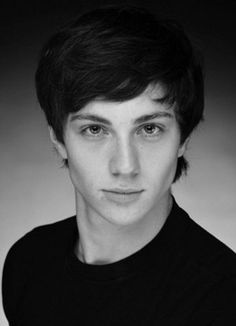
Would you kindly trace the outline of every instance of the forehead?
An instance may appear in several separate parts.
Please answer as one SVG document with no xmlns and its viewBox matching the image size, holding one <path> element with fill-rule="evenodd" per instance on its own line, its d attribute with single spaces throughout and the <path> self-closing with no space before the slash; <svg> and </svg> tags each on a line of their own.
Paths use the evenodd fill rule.
<svg viewBox="0 0 236 326">
<path fill-rule="evenodd" d="M 117 102 L 109 101 L 101 99 L 97 99 L 88 103 L 87 105 L 77 112 L 70 114 L 69 119 L 70 121 L 87 119 L 88 116 L 95 115 L 105 119 L 111 122 L 111 124 L 122 123 L 134 123 L 135 121 L 142 120 L 141 117 L 145 115 L 152 115 L 157 114 L 157 117 L 162 118 L 173 117 L 175 116 L 173 106 L 170 106 L 165 100 L 165 93 L 164 89 L 159 85 L 154 86 L 150 86 L 140 95 L 130 100 L 125 101 L 121 102 Z"/>
</svg>

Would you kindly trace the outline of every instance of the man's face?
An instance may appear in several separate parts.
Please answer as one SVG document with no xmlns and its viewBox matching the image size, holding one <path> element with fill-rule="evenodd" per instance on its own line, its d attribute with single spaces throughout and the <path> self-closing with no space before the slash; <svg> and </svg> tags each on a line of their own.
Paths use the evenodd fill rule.
<svg viewBox="0 0 236 326">
<path fill-rule="evenodd" d="M 69 115 L 65 128 L 64 145 L 57 143 L 57 148 L 64 159 L 68 159 L 69 172 L 76 194 L 77 204 L 87 214 L 88 218 L 123 226 L 137 222 L 150 215 L 157 214 L 162 204 L 169 198 L 171 185 L 175 174 L 178 157 L 182 155 L 185 149 L 185 144 L 180 145 L 180 131 L 172 108 L 158 100 L 165 95 L 161 87 L 153 89 L 149 87 L 143 94 L 131 100 L 121 103 L 98 100 L 91 102 L 78 112 Z"/>
</svg>

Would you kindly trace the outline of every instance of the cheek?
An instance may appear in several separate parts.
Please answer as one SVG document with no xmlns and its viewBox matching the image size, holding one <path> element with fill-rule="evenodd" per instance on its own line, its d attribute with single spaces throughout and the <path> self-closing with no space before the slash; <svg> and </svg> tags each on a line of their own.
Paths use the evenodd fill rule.
<svg viewBox="0 0 236 326">
<path fill-rule="evenodd" d="M 69 171 L 72 182 L 77 189 L 83 189 L 85 192 L 85 187 L 89 190 L 93 189 L 99 181 L 104 175 L 103 171 L 104 167 L 104 161 L 98 160 L 98 157 L 94 155 L 91 151 L 76 151 L 68 151 L 68 157 Z"/>
<path fill-rule="evenodd" d="M 178 155 L 178 147 L 175 143 L 164 143 L 160 145 L 148 152 L 143 152 L 142 159 L 143 172 L 149 178 L 151 182 L 162 182 L 162 180 L 172 176 L 175 172 L 177 163 Z"/>
</svg>

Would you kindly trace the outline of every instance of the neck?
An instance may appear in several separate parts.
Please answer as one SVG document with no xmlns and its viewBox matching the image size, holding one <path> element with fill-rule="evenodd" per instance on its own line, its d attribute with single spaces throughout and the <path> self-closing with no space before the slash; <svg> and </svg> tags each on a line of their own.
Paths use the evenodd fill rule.
<svg viewBox="0 0 236 326">
<path fill-rule="evenodd" d="M 82 262 L 90 264 L 109 264 L 120 260 L 138 251 L 154 238 L 159 232 L 164 224 L 172 206 L 172 199 L 170 194 L 160 201 L 157 207 L 151 212 L 150 212 L 139 221 L 134 224 L 126 226 L 121 226 L 108 223 L 100 217 L 102 223 L 93 223 L 94 219 L 90 215 L 83 202 L 76 200 L 77 206 L 77 221 L 79 233 L 79 239 L 76 244 L 75 248 L 75 252 L 77 256 Z"/>
</svg>

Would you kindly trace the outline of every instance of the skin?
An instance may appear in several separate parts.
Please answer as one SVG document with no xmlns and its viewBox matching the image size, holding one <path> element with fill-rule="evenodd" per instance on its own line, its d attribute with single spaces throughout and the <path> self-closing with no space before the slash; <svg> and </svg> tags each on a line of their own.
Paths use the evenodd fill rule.
<svg viewBox="0 0 236 326">
<path fill-rule="evenodd" d="M 182 156 L 186 149 L 187 141 L 180 145 L 180 132 L 173 108 L 157 100 L 164 96 L 164 92 L 160 85 L 155 87 L 148 87 L 144 93 L 134 99 L 120 103 L 98 100 L 91 102 L 78 112 L 69 115 L 64 132 L 64 144 L 58 142 L 52 129 L 50 128 L 51 140 L 63 159 L 67 159 L 70 177 L 75 189 L 77 220 L 80 238 L 76 243 L 75 252 L 81 261 L 91 264 L 103 264 L 115 262 L 128 256 L 139 250 L 155 237 L 162 227 L 170 211 L 172 202 L 171 195 L 171 187 L 175 174 L 178 157 Z M 137 190 L 143 190 L 136 200 L 126 203 L 114 202 L 107 197 L 105 191 L 114 188 L 131 188 Z M 135 120 L 145 115 L 159 113 L 159 116 L 142 123 L 134 124 Z M 89 117 L 83 118 L 85 114 L 95 115 L 109 121 L 110 125 L 93 121 Z"/>
</svg>

